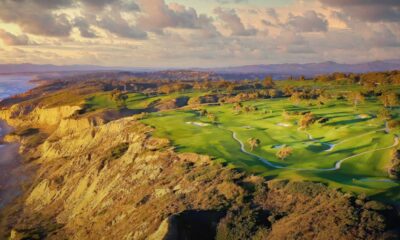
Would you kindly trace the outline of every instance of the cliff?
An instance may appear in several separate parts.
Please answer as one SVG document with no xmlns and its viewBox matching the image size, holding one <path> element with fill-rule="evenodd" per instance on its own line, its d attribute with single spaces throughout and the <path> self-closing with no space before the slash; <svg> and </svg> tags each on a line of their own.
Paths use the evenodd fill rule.
<svg viewBox="0 0 400 240">
<path fill-rule="evenodd" d="M 394 230 L 398 221 L 395 211 L 390 207 L 377 202 L 332 190 L 320 184 L 282 181 L 267 181 L 261 177 L 253 176 L 223 166 L 213 161 L 209 157 L 190 153 L 176 153 L 167 139 L 158 139 L 151 135 L 152 129 L 138 122 L 135 116 L 119 118 L 103 113 L 78 117 L 73 116 L 80 107 L 64 106 L 53 108 L 27 108 L 15 105 L 8 110 L 3 110 L 0 115 L 18 130 L 37 129 L 26 134 L 16 134 L 9 139 L 18 139 L 22 144 L 22 153 L 37 169 L 23 195 L 13 204 L 1 212 L 1 237 L 13 239 L 206 239 L 385 239 L 397 236 Z M 41 140 L 32 145 L 31 138 L 41 135 Z"/>
</svg>

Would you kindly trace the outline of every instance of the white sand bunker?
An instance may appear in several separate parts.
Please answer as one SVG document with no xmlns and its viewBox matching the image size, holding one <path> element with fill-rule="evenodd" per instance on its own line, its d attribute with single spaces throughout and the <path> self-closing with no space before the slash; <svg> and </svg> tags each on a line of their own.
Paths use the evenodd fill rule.
<svg viewBox="0 0 400 240">
<path fill-rule="evenodd" d="M 205 127 L 210 125 L 206 123 L 196 122 L 186 122 L 186 124 L 192 125 L 200 127 Z"/>
<path fill-rule="evenodd" d="M 253 127 L 249 126 L 243 126 L 244 129 L 249 129 L 247 130 L 255 129 Z"/>
<path fill-rule="evenodd" d="M 275 125 L 279 126 L 284 127 L 291 127 L 292 125 L 288 123 L 278 123 Z"/>
<path fill-rule="evenodd" d="M 360 114 L 355 118 L 360 119 L 366 119 L 370 117 L 370 115 L 366 114 Z"/>
</svg>

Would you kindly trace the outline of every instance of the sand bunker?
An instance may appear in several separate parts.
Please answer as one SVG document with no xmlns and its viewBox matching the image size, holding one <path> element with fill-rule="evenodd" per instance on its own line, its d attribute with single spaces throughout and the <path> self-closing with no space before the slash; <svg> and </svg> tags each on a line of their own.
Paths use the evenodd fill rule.
<svg viewBox="0 0 400 240">
<path fill-rule="evenodd" d="M 200 127 L 205 127 L 210 125 L 206 123 L 196 122 L 186 122 L 186 124 L 192 125 Z"/>
<path fill-rule="evenodd" d="M 370 118 L 370 115 L 366 114 L 360 114 L 356 117 L 359 119 L 365 119 Z"/>
<path fill-rule="evenodd" d="M 292 125 L 288 123 L 278 123 L 275 125 L 279 126 L 284 127 L 291 127 Z"/>
</svg>

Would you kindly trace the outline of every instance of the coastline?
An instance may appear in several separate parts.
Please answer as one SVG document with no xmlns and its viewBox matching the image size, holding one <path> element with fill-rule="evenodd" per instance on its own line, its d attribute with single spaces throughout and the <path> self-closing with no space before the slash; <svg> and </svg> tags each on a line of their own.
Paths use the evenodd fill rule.
<svg viewBox="0 0 400 240">
<path fill-rule="evenodd" d="M 13 127 L 9 125 L 6 120 L 0 118 L 0 210 L 22 194 L 22 183 L 26 180 L 29 175 L 26 167 L 23 163 L 23 157 L 19 154 L 20 144 L 19 142 L 7 142 L 3 140 L 5 136 L 13 131 Z M 39 82 L 35 82 L 36 79 L 30 74 L 24 75 L 14 74 L 6 75 L 0 74 L 0 77 L 5 77 L 4 79 L 0 78 L 0 86 L 6 89 L 12 86 L 16 85 L 17 87 L 0 92 L 0 102 L 12 98 L 17 95 L 25 93 L 43 84 Z"/>
<path fill-rule="evenodd" d="M 12 131 L 12 127 L 9 126 L 4 120 L 0 119 L 0 126 L 1 130 L 0 135 L 0 195 L 0 209 L 9 203 L 21 193 L 21 189 L 20 184 L 25 176 L 21 170 L 22 162 L 22 158 L 19 154 L 19 150 L 20 144 L 16 142 L 14 143 L 6 143 L 2 140 L 4 136 Z"/>
</svg>

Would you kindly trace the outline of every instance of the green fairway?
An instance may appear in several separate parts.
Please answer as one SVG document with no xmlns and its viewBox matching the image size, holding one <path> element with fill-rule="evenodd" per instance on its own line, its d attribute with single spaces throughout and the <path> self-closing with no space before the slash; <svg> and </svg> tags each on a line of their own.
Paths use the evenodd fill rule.
<svg viewBox="0 0 400 240">
<path fill-rule="evenodd" d="M 233 167 L 237 167 L 256 174 L 271 178 L 277 178 L 318 181 L 347 191 L 362 192 L 371 195 L 376 195 L 384 199 L 393 193 L 392 189 L 399 186 L 398 182 L 388 179 L 387 169 L 391 156 L 392 149 L 398 145 L 396 137 L 397 132 L 384 133 L 384 122 L 374 117 L 379 108 L 379 104 L 374 101 L 369 101 L 361 106 L 356 110 L 344 101 L 336 101 L 324 107 L 308 106 L 295 106 L 286 99 L 266 99 L 246 102 L 243 105 L 256 106 L 258 110 L 254 112 L 237 114 L 233 109 L 233 104 L 227 104 L 219 106 L 205 106 L 204 109 L 218 117 L 218 123 L 214 124 L 206 117 L 201 117 L 198 112 L 190 109 L 185 109 L 151 113 L 142 121 L 156 129 L 155 135 L 171 139 L 177 150 L 183 152 L 193 152 L 209 155 Z M 311 111 L 317 116 L 329 118 L 328 122 L 324 124 L 315 124 L 306 130 L 300 130 L 297 123 L 299 117 L 295 116 L 285 120 L 281 115 L 284 110 L 292 112 L 299 111 Z M 283 161 L 277 158 L 276 153 L 282 145 L 290 146 L 293 150 L 293 154 Z M 252 151 L 247 141 L 250 138 L 258 138 L 261 142 L 260 146 Z M 245 149 L 240 149 L 242 143 Z M 389 198 L 399 198 L 399 196 Z"/>
</svg>

